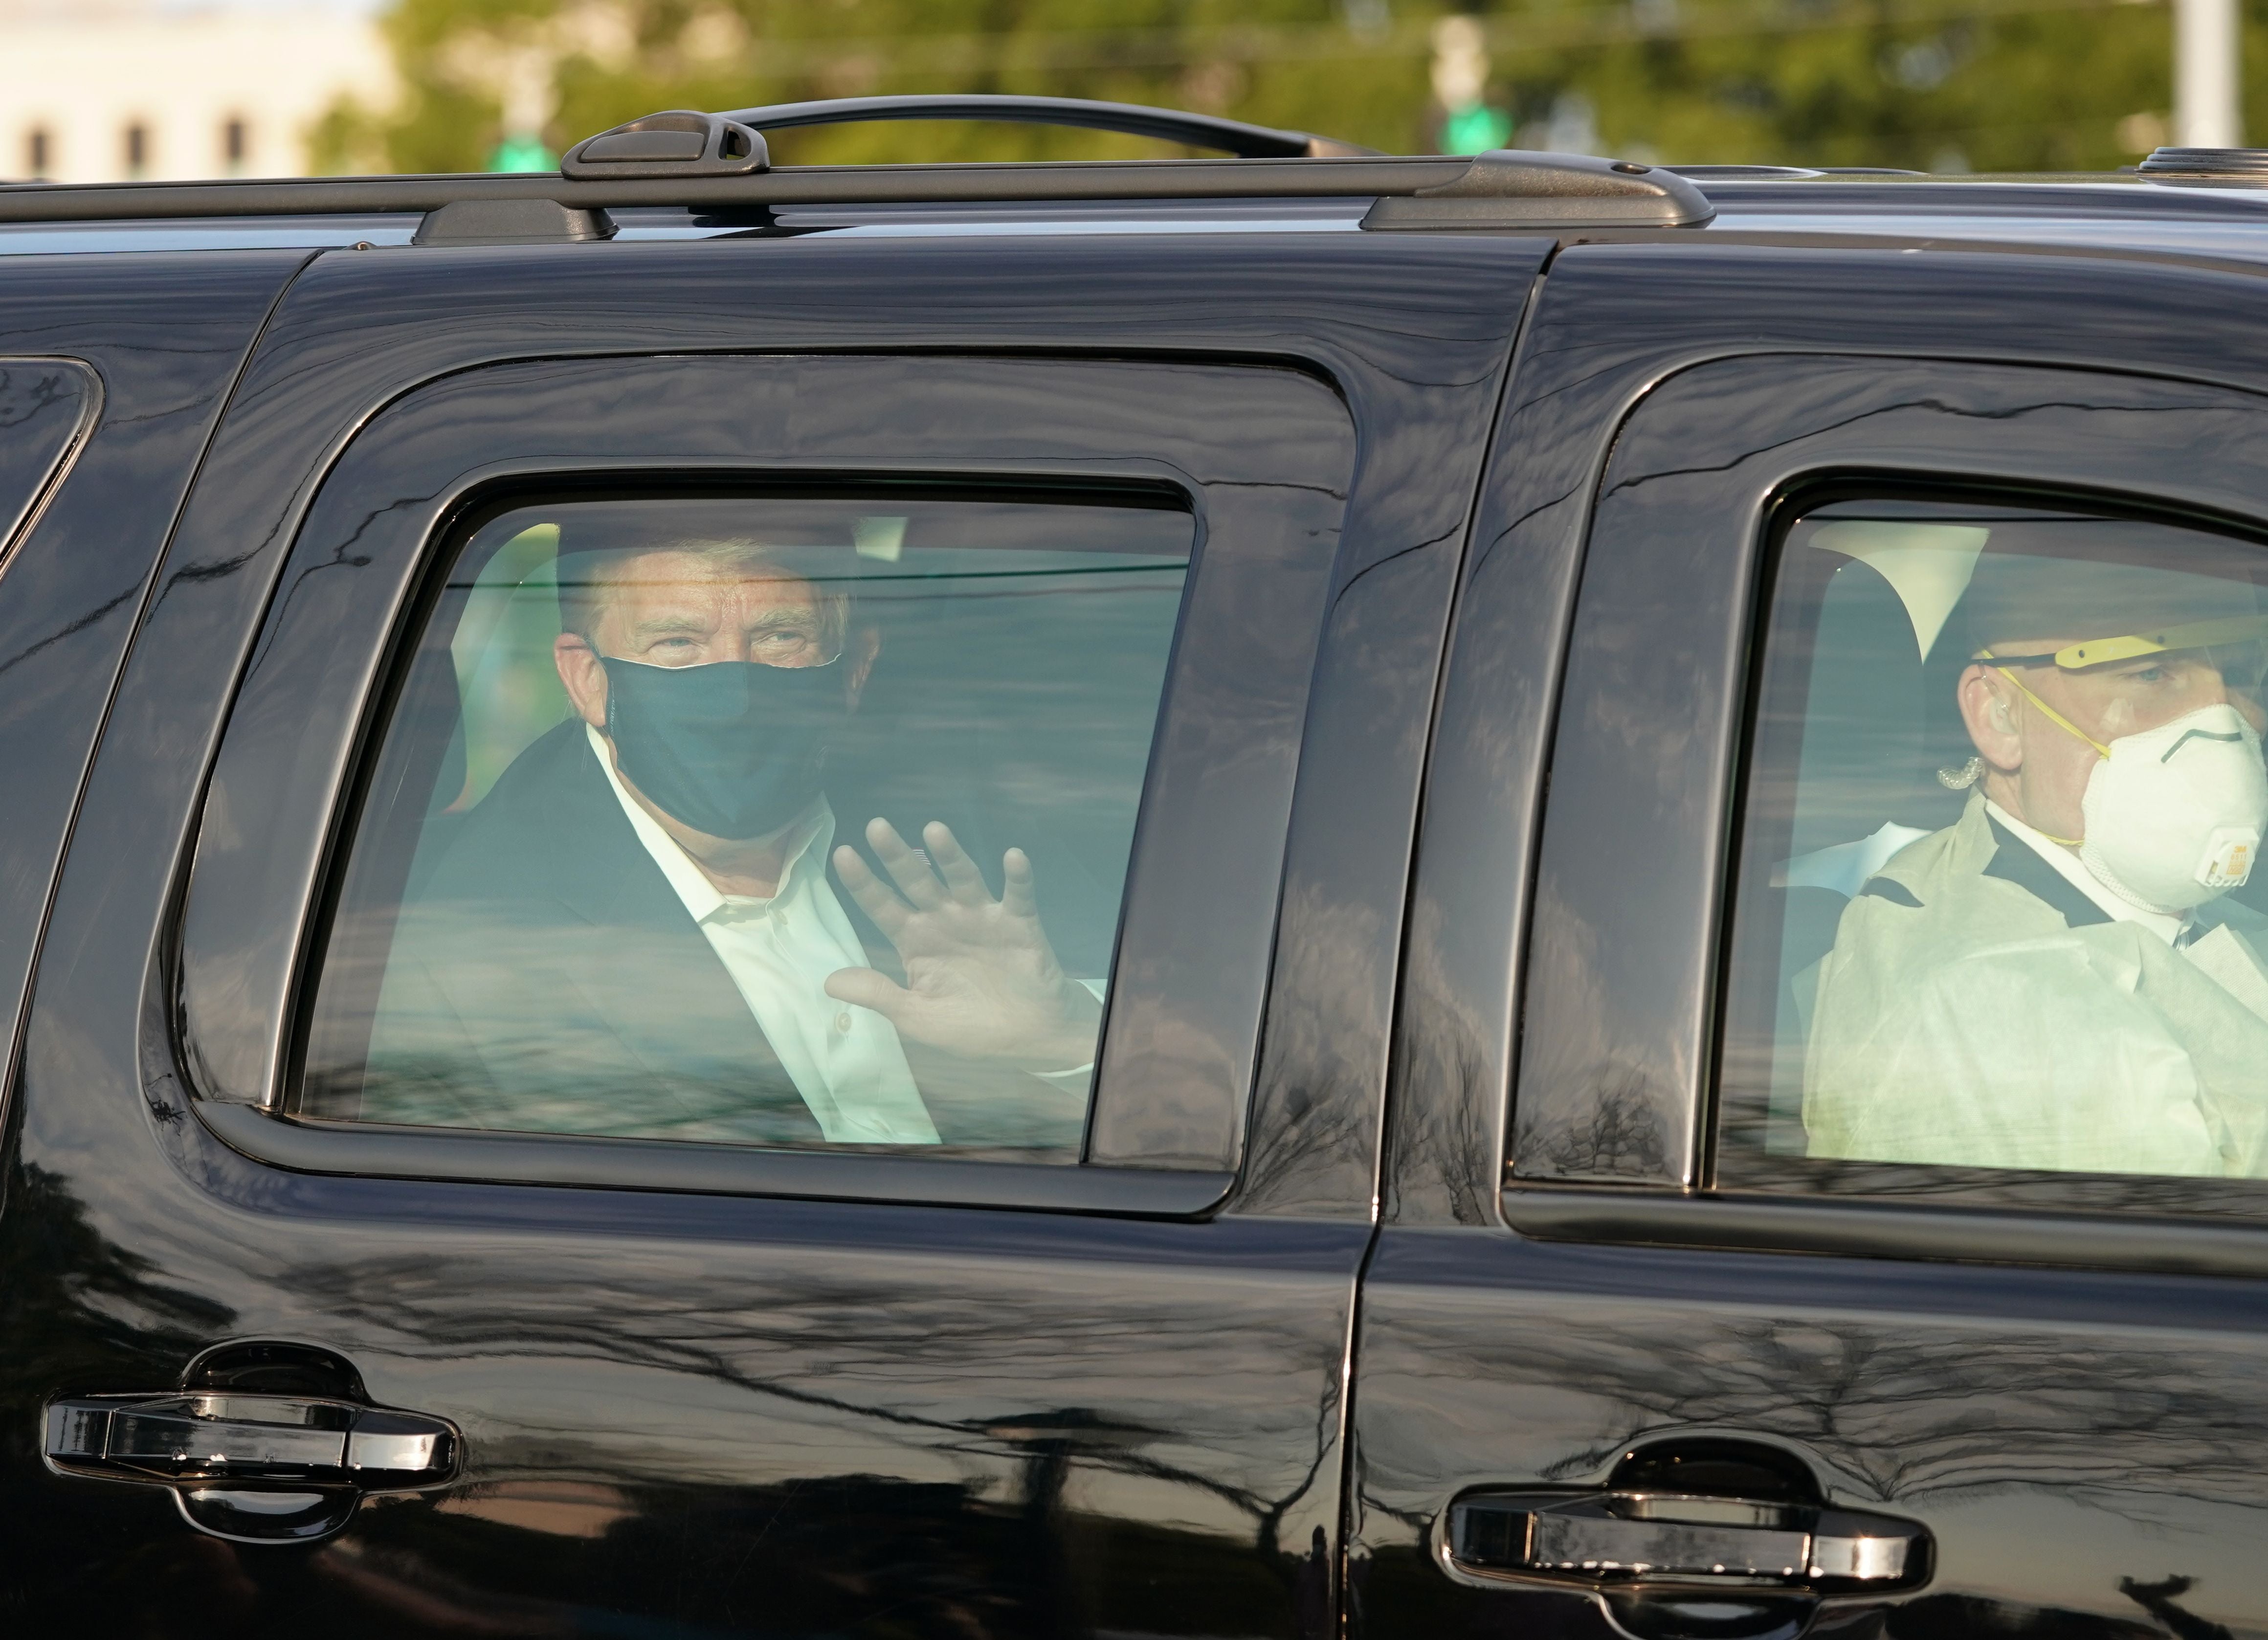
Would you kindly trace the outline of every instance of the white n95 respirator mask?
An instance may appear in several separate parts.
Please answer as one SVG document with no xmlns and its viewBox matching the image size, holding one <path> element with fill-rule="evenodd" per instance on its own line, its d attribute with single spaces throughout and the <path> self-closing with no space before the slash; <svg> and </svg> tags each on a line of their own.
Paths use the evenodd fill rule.
<svg viewBox="0 0 2268 1640">
<path fill-rule="evenodd" d="M 2146 911 L 2171 915 L 2197 907 L 2245 883 L 2268 825 L 2268 768 L 2264 768 L 2261 738 L 2234 706 L 2224 703 L 2201 708 L 2155 728 L 2111 740 L 2092 770 L 2081 801 L 2085 829 L 2079 856 L 2095 876 L 2123 898 Z"/>
</svg>

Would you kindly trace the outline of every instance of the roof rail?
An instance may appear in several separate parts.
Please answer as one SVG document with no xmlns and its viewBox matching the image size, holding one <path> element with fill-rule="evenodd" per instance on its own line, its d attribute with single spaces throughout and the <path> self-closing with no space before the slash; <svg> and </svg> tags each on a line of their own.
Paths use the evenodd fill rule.
<svg viewBox="0 0 2268 1640">
<path fill-rule="evenodd" d="M 2159 146 L 2136 167 L 2144 176 L 2172 178 L 2188 177 L 2237 179 L 2258 179 L 2268 175 L 2268 149 Z"/>
<path fill-rule="evenodd" d="M 1365 196 L 1410 193 L 1460 177 L 1471 163 L 1462 157 L 1365 159 L 1243 159 L 787 166 L 742 176 L 659 177 L 649 174 L 578 182 L 555 173 L 423 174 L 231 181 L 0 185 L 0 222 L 427 211 L 460 200 L 550 200 L 568 208 L 660 207 L 749 211 L 783 205 L 1282 196 Z"/>
<path fill-rule="evenodd" d="M 1764 164 L 1730 163 L 1666 164 L 1661 168 L 1688 178 L 1703 181 L 1801 180 L 1815 178 L 1826 174 L 1820 168 Z"/>
<path fill-rule="evenodd" d="M 1201 114 L 1116 102 L 1042 96 L 971 94 L 874 96 L 774 105 L 728 112 L 720 117 L 761 131 L 829 124 L 892 121 L 985 121 L 1082 128 L 1154 138 L 1223 151 L 1239 159 L 1376 157 L 1381 151 L 1307 132 L 1278 129 Z"/>
<path fill-rule="evenodd" d="M 1567 154 L 1498 150 L 1475 157 L 1386 157 L 1330 139 L 1165 109 L 1064 99 L 968 96 L 851 99 L 711 114 L 679 110 L 644 117 L 577 144 L 561 173 L 330 178 L 246 182 L 0 186 L 0 223 L 307 215 L 424 213 L 416 244 L 521 243 L 602 240 L 614 233 L 608 209 L 644 206 L 747 213 L 781 206 L 1289 197 L 1373 198 L 1366 229 L 1675 227 L 1706 223 L 1714 210 L 1693 184 L 1663 168 Z M 1122 131 L 1230 148 L 1241 157 L 1222 159 L 770 167 L 760 129 L 866 119 L 1016 118 Z"/>
</svg>

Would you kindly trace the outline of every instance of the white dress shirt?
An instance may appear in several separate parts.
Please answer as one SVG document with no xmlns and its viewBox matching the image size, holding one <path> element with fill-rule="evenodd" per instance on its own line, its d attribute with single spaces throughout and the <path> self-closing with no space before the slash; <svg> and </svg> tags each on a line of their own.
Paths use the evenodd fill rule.
<svg viewBox="0 0 2268 1640">
<path fill-rule="evenodd" d="M 836 818 L 823 797 L 815 801 L 791 834 L 781 876 L 770 899 L 723 894 L 625 788 L 604 738 L 585 725 L 592 748 L 636 834 L 718 956 L 828 1141 L 844 1143 L 934 1144 L 939 1141 L 893 1026 L 878 1013 L 836 1000 L 822 989 L 827 977 L 841 969 L 869 966 L 866 954 L 826 878 Z"/>
<path fill-rule="evenodd" d="M 2176 944 L 2188 916 L 2149 912 L 2122 898 L 2096 879 L 2075 853 L 2017 818 L 1988 797 L 1984 802 L 1985 810 L 1992 817 L 2030 848 L 2114 920 L 2138 924 L 2171 945 Z"/>
</svg>

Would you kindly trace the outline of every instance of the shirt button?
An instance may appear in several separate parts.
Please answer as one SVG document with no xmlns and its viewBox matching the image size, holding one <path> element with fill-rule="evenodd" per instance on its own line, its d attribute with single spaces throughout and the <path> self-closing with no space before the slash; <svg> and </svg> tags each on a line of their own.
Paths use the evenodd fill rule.
<svg viewBox="0 0 2268 1640">
<path fill-rule="evenodd" d="M 847 1010 L 838 1012 L 834 1023 L 836 1031 L 839 1033 L 847 1034 L 851 1027 L 852 1022 L 850 1015 Z"/>
</svg>

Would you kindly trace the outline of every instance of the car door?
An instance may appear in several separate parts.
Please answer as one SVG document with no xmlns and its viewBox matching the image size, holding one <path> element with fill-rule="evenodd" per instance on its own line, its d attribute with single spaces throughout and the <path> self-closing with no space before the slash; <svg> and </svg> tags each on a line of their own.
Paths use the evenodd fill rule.
<svg viewBox="0 0 2268 1640">
<path fill-rule="evenodd" d="M 2020 539 L 2056 562 L 2079 536 L 2125 543 L 2106 561 L 2234 565 L 2211 586 L 2250 609 L 2268 505 L 2268 402 L 2237 387 L 2036 364 L 1696 347 L 1616 401 L 1506 425 L 1530 457 L 1481 519 L 1445 692 L 1413 905 L 1384 1226 L 1364 1289 L 1355 1411 L 1351 1611 L 1360 1631 L 1602 1635 L 2247 1633 L 2268 1623 L 2256 1543 L 2268 1406 L 2259 1385 L 2268 1317 L 2257 1163 L 2146 1160 L 2164 1127 L 2144 1122 L 2117 1155 L 1963 1150 L 1944 1055 L 2018 1045 L 1989 1086 L 2023 1089 L 2036 1066 L 2128 1052 L 2076 988 L 2006 989 L 1989 1028 L 1962 1011 L 1965 984 L 1911 951 L 1881 1007 L 1948 1001 L 1929 1023 L 1881 1027 L 1908 1068 L 1867 1097 L 1914 1104 L 1904 1138 L 1836 1140 L 1822 964 L 1843 962 L 1886 912 L 1921 915 L 1942 883 L 1907 875 L 1960 825 L 1989 826 L 1970 756 L 1992 701 L 1980 564 Z M 1992 884 L 2031 950 L 2062 949 L 2117 922 L 2063 872 Z M 2107 1124 L 2154 1086 L 2132 1059 L 2085 1083 Z M 1992 313 L 1979 270 L 1963 323 Z M 2032 860 L 2000 831 L 2002 871 Z M 1956 712 L 1974 674 L 1983 717 Z"/>
<path fill-rule="evenodd" d="M 1367 1243 L 1385 1040 L 1378 1006 L 1276 1050 L 1261 1021 L 1335 1017 L 1392 979 L 1392 941 L 1359 942 L 1319 974 L 1271 963 L 1281 898 L 1325 919 L 1378 892 L 1375 858 L 1406 854 L 1449 580 L 1518 307 L 1503 296 L 1508 243 L 1284 254 L 1322 290 L 1358 263 L 1435 339 L 1422 394 L 1325 323 L 1278 362 L 1252 360 L 1247 305 L 1124 306 L 1158 358 L 1012 357 L 1011 341 L 1059 343 L 1079 283 L 1127 295 L 1125 256 L 1047 248 L 1058 304 L 970 314 L 968 248 L 767 242 L 627 247 L 613 261 L 528 251 L 329 257 L 302 286 L 200 487 L 135 652 L 64 880 L 17 1094 L 22 1189 L 8 1223 L 56 1296 L 26 1323 L 51 1342 L 18 1422 L 46 1422 L 11 1484 L 38 1541 L 24 1603 L 167 1632 L 398 1632 L 1325 1633 L 1334 1621 L 1342 1377 L 1354 1275 Z M 1104 1013 L 1093 1062 L 916 1082 L 935 1137 L 766 1137 L 720 1115 L 478 1115 L 382 1100 L 394 938 L 536 742 L 579 747 L 555 691 L 564 543 L 604 553 L 656 536 L 762 561 L 842 616 L 823 664 L 862 677 L 826 767 L 843 841 L 867 817 L 946 822 L 1001 897 L 1006 849 L 1024 849 L 1064 971 Z M 667 931 L 582 899 L 587 934 L 548 932 L 483 971 L 540 974 L 621 1057 L 585 1077 L 602 1107 L 633 1082 L 675 1100 L 729 991 L 681 938 L 668 983 L 610 999 L 608 967 Z M 806 899 L 887 966 L 888 928 L 839 873 Z M 964 292 L 924 333 L 959 357 L 903 351 L 939 285 L 909 277 L 915 258 L 958 266 Z M 1294 786 L 1355 765 L 1367 781 L 1321 822 L 1294 821 Z M 491 882 L 553 849 L 541 803 L 486 868 Z M 519 359 L 531 338 L 566 334 L 586 356 Z M 473 1023 L 490 1071 L 524 1046 Z M 625 272 L 678 294 L 621 307 Z"/>
<path fill-rule="evenodd" d="M 305 259 L 298 253 L 216 254 L 191 263 L 144 257 L 15 255 L 0 263 L 0 756 L 10 773 L 0 835 L 0 1039 L 14 1041 L 40 927 L 76 802 L 134 619 L 201 455 L 268 312 Z M 160 300 L 178 301 L 182 312 L 166 323 L 150 318 Z"/>
</svg>

